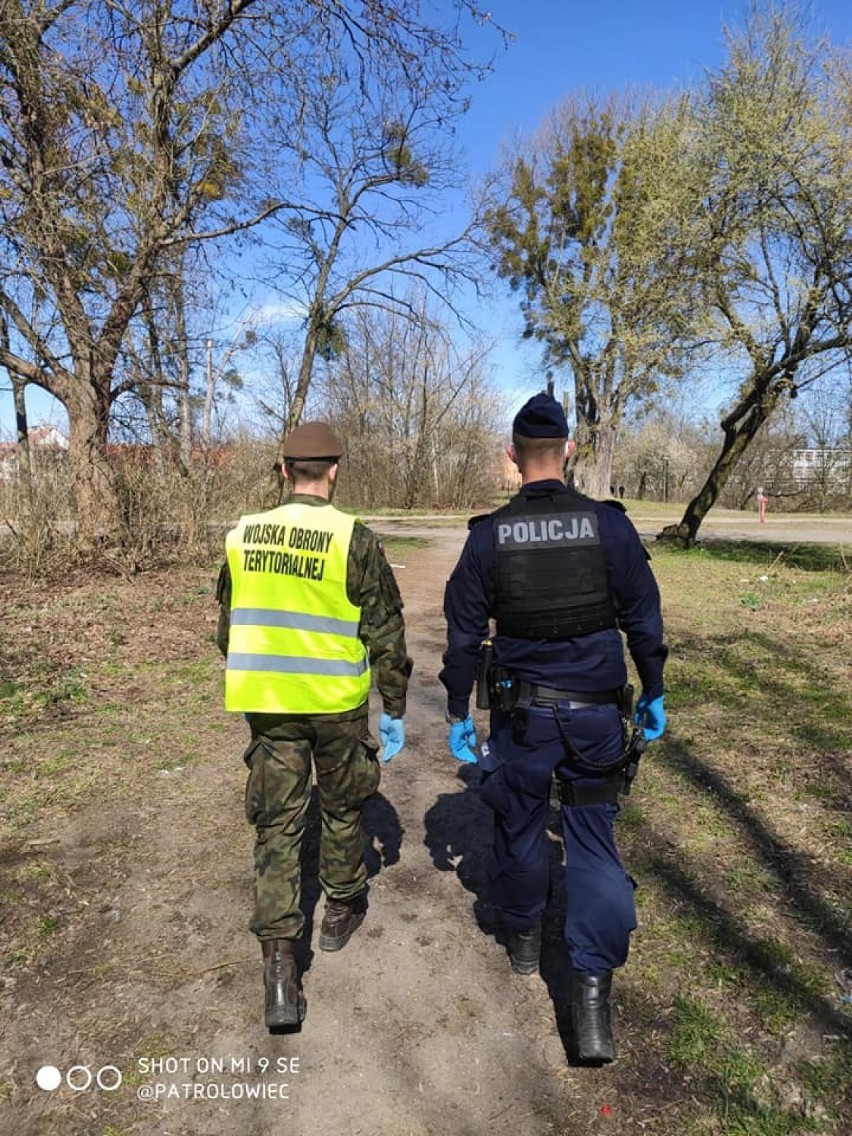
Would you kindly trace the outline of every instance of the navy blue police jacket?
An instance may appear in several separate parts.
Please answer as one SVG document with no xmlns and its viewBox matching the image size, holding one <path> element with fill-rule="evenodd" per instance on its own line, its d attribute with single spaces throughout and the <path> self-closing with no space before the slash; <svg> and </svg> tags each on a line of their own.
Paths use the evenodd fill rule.
<svg viewBox="0 0 852 1136">
<path fill-rule="evenodd" d="M 512 671 L 520 679 L 536 685 L 577 692 L 604 692 L 620 688 L 627 679 L 622 631 L 645 693 L 652 699 L 663 694 L 663 669 L 668 650 L 664 643 L 659 591 L 649 564 L 649 558 L 634 527 L 620 506 L 613 503 L 589 501 L 597 516 L 618 627 L 558 641 L 493 636 L 494 662 Z M 459 560 L 445 588 L 444 611 L 447 623 L 447 642 L 440 679 L 448 693 L 448 713 L 458 718 L 466 717 L 477 670 L 480 645 L 490 634 L 489 620 L 496 617 L 495 604 L 496 555 L 493 523 L 490 515 L 473 524 Z M 529 498 L 572 492 L 560 480 L 543 480 L 524 485 L 518 495 Z"/>
</svg>

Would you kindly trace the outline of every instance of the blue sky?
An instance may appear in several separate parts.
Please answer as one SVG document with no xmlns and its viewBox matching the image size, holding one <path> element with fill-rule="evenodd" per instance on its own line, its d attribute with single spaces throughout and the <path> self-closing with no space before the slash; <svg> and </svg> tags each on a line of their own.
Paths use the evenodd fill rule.
<svg viewBox="0 0 852 1136">
<path fill-rule="evenodd" d="M 475 92 L 472 110 L 464 129 L 464 141 L 473 168 L 484 172 L 498 163 L 500 144 L 517 134 L 532 135 L 553 108 L 572 92 L 583 91 L 604 94 L 629 88 L 675 90 L 699 80 L 707 68 L 716 69 L 726 58 L 723 26 L 741 26 L 749 9 L 745 2 L 721 3 L 716 0 L 497 0 L 488 6 L 496 22 L 513 32 L 515 39 L 506 51 L 496 53 L 493 75 Z M 521 322 L 516 299 L 498 288 L 484 319 L 498 343 L 492 358 L 497 384 L 517 403 L 543 386 L 538 347 L 519 340 Z M 812 0 L 809 10 L 814 35 L 828 34 L 835 43 L 852 44 L 852 2 L 848 0 Z M 720 397 L 709 394 L 707 410 L 715 409 Z"/>
<path fill-rule="evenodd" d="M 686 85 L 701 76 L 705 68 L 718 66 L 725 57 L 723 25 L 741 25 L 748 10 L 748 3 L 711 0 L 498 0 L 487 6 L 495 22 L 513 33 L 514 40 L 506 51 L 498 50 L 494 60 L 494 74 L 475 91 L 472 111 L 464 128 L 468 151 L 475 165 L 484 170 L 495 160 L 500 140 L 519 130 L 531 133 L 551 109 L 572 91 L 583 89 L 604 93 L 634 86 L 650 86 L 668 90 Z M 828 33 L 836 43 L 852 42 L 852 4 L 847 0 L 811 0 L 809 7 L 814 33 Z M 493 38 L 480 32 L 478 39 L 485 45 Z"/>
<path fill-rule="evenodd" d="M 568 0 L 499 0 L 489 7 L 495 21 L 511 31 L 515 38 L 506 50 L 499 49 L 494 60 L 494 73 L 477 91 L 465 131 L 473 163 L 485 169 L 495 160 L 500 140 L 516 132 L 531 133 L 553 107 L 573 91 L 584 89 L 603 93 L 631 86 L 677 87 L 698 76 L 704 66 L 717 64 L 723 57 L 721 24 L 726 12 L 716 3 L 698 0 L 601 0 L 579 3 Z"/>
<path fill-rule="evenodd" d="M 488 6 L 495 21 L 515 36 L 505 51 L 488 28 L 467 36 L 474 52 L 494 53 L 494 72 L 474 89 L 472 110 L 460 129 L 459 142 L 468 157 L 474 174 L 485 172 L 497 163 L 501 144 L 518 133 L 531 134 L 550 111 L 572 91 L 584 90 L 601 93 L 633 87 L 678 88 L 694 82 L 706 67 L 717 67 L 724 58 L 723 23 L 740 24 L 747 8 L 744 3 L 720 3 L 716 0 L 498 0 Z M 494 378 L 510 398 L 530 394 L 541 386 L 537 349 L 518 340 L 521 323 L 515 301 L 497 287 L 494 299 L 471 315 L 498 344 L 493 356 Z M 852 3 L 848 0 L 812 0 L 810 7 L 813 30 L 828 33 L 836 43 L 852 43 Z M 64 412 L 45 395 L 30 389 L 27 406 L 32 426 L 50 420 L 64 428 Z M 0 433 L 8 437 L 14 426 L 12 399 L 4 373 L 0 376 Z"/>
</svg>

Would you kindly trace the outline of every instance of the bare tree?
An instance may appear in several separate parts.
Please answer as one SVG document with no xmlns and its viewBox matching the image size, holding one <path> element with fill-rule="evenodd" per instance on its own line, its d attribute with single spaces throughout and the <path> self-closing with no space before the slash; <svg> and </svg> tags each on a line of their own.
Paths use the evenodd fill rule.
<svg viewBox="0 0 852 1136">
<path fill-rule="evenodd" d="M 67 409 L 79 536 L 90 544 L 98 528 L 117 524 L 118 503 L 105 449 L 111 407 L 126 387 L 116 380 L 116 363 L 129 325 L 157 273 L 164 251 L 202 235 L 194 227 L 199 220 L 213 221 L 217 231 L 232 232 L 259 219 L 249 213 L 238 219 L 216 209 L 236 180 L 240 127 L 224 88 L 225 56 L 221 54 L 216 75 L 206 68 L 212 54 L 232 36 L 254 0 L 194 6 L 150 0 L 128 5 L 91 0 L 6 0 L 0 8 L 0 177 L 4 266 L 0 279 L 0 308 L 30 357 L 8 348 L 0 360 L 13 373 L 50 391 Z M 27 299 L 37 295 L 52 307 L 48 326 L 37 327 L 26 317 Z"/>
<path fill-rule="evenodd" d="M 29 438 L 29 429 L 25 395 L 26 379 L 22 377 L 14 370 L 8 369 L 12 389 L 16 423 L 17 467 L 17 479 L 23 501 L 28 509 L 32 498 L 32 471 Z M 9 349 L 9 333 L 8 324 L 2 312 L 0 312 L 0 351 Z"/>
<path fill-rule="evenodd" d="M 137 401 L 145 418 L 136 431 L 139 438 L 149 437 L 155 448 L 159 462 L 171 466 L 179 475 L 187 476 L 192 463 L 194 403 L 191 382 L 194 364 L 200 357 L 199 343 L 204 339 L 197 333 L 191 338 L 187 307 L 210 326 L 208 297 L 199 289 L 189 266 L 189 251 L 181 245 L 166 261 L 156 279 L 151 281 L 141 305 L 138 317 L 130 323 L 115 376 L 125 390 L 119 402 L 113 404 L 112 422 L 121 414 L 126 428 Z"/>
<path fill-rule="evenodd" d="M 797 426 L 788 406 L 781 406 L 761 427 L 733 470 L 719 496 L 719 502 L 722 506 L 744 510 L 754 509 L 758 490 L 762 488 L 769 499 L 776 503 L 784 499 L 787 508 L 802 497 L 794 477 L 796 455 L 804 441 L 804 436 Z M 705 443 L 704 476 L 712 468 L 718 455 L 716 446 L 712 443 L 709 449 Z"/>
<path fill-rule="evenodd" d="M 641 420 L 624 427 L 613 468 L 611 489 L 618 491 L 618 486 L 623 486 L 628 496 L 676 501 L 685 499 L 685 494 L 695 490 L 706 473 L 711 455 L 706 439 L 706 428 L 690 420 L 683 412 L 677 413 L 669 409 L 656 409 Z"/>
<path fill-rule="evenodd" d="M 363 508 L 381 503 L 407 509 L 428 506 L 460 508 L 490 500 L 499 482 L 501 401 L 489 387 L 484 372 L 486 351 L 475 345 L 460 352 L 422 298 L 409 300 L 419 318 L 361 308 L 351 316 L 346 344 L 339 358 L 328 367 L 323 405 L 339 425 L 347 447 L 340 488 L 347 498 Z"/>
<path fill-rule="evenodd" d="M 271 141 L 291 136 L 310 101 L 315 68 L 328 46 L 345 45 L 350 78 L 319 67 L 327 82 L 368 100 L 382 73 L 421 91 L 435 90 L 443 75 L 443 108 L 458 106 L 466 70 L 456 24 L 443 29 L 421 19 L 416 8 L 384 0 L 365 0 L 357 5 L 326 0 L 4 0 L 0 4 L 0 307 L 10 331 L 0 361 L 18 380 L 38 384 L 57 398 L 68 412 L 79 539 L 90 546 L 100 531 L 116 529 L 121 511 L 105 447 L 113 408 L 143 375 L 119 364 L 129 328 L 158 287 L 161 274 L 173 273 L 176 250 L 245 233 L 283 208 L 298 220 L 300 203 L 287 193 L 291 173 Z M 411 171 L 402 137 L 387 123 L 384 162 L 403 179 Z M 326 299 L 313 324 L 320 351 L 329 305 Z M 45 317 L 38 326 L 27 315 L 37 302 Z M 454 16 L 474 8 L 465 0 L 450 5 Z"/>
<path fill-rule="evenodd" d="M 821 511 L 846 504 L 852 492 L 852 375 L 851 371 L 834 386 L 814 386 L 795 402 L 795 417 L 800 426 L 805 445 L 813 449 L 815 459 L 809 471 L 810 475 L 808 484 L 803 486 L 807 502 Z"/>
<path fill-rule="evenodd" d="M 290 199 L 297 198 L 300 204 L 282 210 L 275 223 L 278 238 L 266 275 L 304 317 L 302 348 L 281 440 L 302 417 L 317 359 L 332 360 L 345 348 L 345 313 L 355 304 L 406 313 L 411 285 L 416 284 L 443 304 L 452 306 L 452 289 L 462 278 L 475 286 L 479 278 L 466 230 L 424 244 L 421 230 L 433 214 L 446 208 L 447 193 L 458 189 L 460 164 L 452 146 L 452 121 L 467 109 L 458 86 L 473 70 L 455 58 L 436 71 L 434 58 L 413 71 L 385 58 L 366 75 L 356 63 L 345 27 L 324 36 L 323 51 L 313 57 L 312 72 L 303 77 L 298 114 L 275 143 L 291 158 Z"/>
</svg>

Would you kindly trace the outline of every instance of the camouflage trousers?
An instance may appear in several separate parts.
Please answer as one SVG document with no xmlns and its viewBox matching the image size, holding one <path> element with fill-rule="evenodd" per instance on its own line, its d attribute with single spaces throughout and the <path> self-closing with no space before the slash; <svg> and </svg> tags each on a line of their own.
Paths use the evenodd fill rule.
<svg viewBox="0 0 852 1136">
<path fill-rule="evenodd" d="M 254 855 L 254 912 L 250 928 L 259 939 L 299 938 L 305 919 L 300 907 L 301 881 L 300 851 L 312 789 L 312 760 L 318 792 L 321 820 L 318 879 L 327 897 L 345 902 L 365 889 L 367 875 L 364 860 L 364 837 L 361 826 L 361 809 L 365 800 L 377 790 L 380 779 L 377 741 L 370 735 L 366 705 L 363 713 L 345 719 L 299 716 L 247 715 L 253 736 L 243 759 L 249 767 L 245 798 L 246 817 L 257 828 Z"/>
</svg>

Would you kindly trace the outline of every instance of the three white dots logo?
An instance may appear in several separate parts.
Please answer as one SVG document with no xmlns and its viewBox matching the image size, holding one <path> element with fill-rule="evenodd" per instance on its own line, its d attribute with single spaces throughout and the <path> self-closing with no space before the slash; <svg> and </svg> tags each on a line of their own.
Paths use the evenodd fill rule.
<svg viewBox="0 0 852 1136">
<path fill-rule="evenodd" d="M 94 1073 L 87 1066 L 79 1065 L 71 1066 L 64 1075 L 57 1067 L 50 1065 L 40 1067 L 36 1074 L 36 1083 L 44 1091 L 55 1091 L 64 1082 L 71 1091 L 81 1092 L 88 1090 L 94 1082 L 102 1091 L 113 1091 L 119 1088 L 123 1078 L 120 1070 L 115 1065 L 104 1065 Z"/>
</svg>

